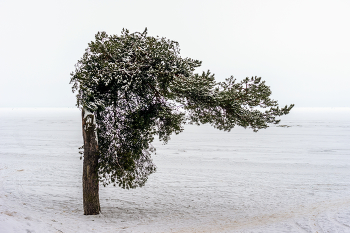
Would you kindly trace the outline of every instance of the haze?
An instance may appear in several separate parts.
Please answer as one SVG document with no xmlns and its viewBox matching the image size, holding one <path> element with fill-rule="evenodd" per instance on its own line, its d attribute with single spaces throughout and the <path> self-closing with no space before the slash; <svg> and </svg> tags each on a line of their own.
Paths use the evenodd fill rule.
<svg viewBox="0 0 350 233">
<path fill-rule="evenodd" d="M 209 69 L 216 74 L 217 81 L 222 81 L 231 75 L 240 80 L 248 76 L 261 76 L 272 89 L 274 98 L 282 105 L 294 103 L 298 107 L 350 107 L 349 81 L 350 73 L 350 30 L 350 1 L 225 1 L 221 0 L 211 1 L 152 1 L 10 1 L 0 0 L 0 31 L 1 35 L 0 52 L 0 107 L 75 107 L 75 95 L 71 92 L 70 75 L 77 61 L 82 56 L 87 45 L 98 31 L 105 31 L 109 34 L 120 34 L 122 28 L 128 28 L 131 32 L 142 31 L 147 27 L 150 35 L 165 37 L 179 42 L 182 56 L 202 60 L 204 65 L 197 72 Z"/>
</svg>

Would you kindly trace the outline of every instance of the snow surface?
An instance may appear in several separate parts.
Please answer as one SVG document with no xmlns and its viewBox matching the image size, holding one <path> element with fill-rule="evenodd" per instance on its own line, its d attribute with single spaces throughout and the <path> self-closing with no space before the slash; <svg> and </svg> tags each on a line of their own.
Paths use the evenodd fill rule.
<svg viewBox="0 0 350 233">
<path fill-rule="evenodd" d="M 166 146 L 156 141 L 157 154 L 152 157 L 158 168 L 157 172 L 151 175 L 145 187 L 131 190 L 124 190 L 118 187 L 101 187 L 100 194 L 102 214 L 95 216 L 84 216 L 82 206 L 82 163 L 78 149 L 82 144 L 81 117 L 79 109 L 0 109 L 0 233 L 22 232 L 27 233 L 58 232 L 239 232 L 350 232 L 350 109 L 294 109 L 290 115 L 282 118 L 281 127 L 273 127 L 254 133 L 250 129 L 236 128 L 229 133 L 216 130 L 208 126 L 187 126 L 182 134 L 173 137 Z"/>
</svg>

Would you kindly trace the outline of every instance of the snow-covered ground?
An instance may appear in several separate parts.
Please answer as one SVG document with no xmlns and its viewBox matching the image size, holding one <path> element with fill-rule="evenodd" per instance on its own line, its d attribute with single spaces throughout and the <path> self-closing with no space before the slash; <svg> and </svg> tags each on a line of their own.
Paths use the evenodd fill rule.
<svg viewBox="0 0 350 233">
<path fill-rule="evenodd" d="M 118 187 L 101 187 L 100 194 L 102 214 L 98 216 L 84 216 L 82 206 L 82 162 L 79 158 L 78 149 L 82 144 L 80 113 L 78 109 L 0 109 L 0 233 L 22 232 L 26 233 L 57 232 L 248 232 L 350 232 L 350 109 L 296 109 L 288 116 L 282 117 L 281 127 L 274 126 L 256 133 L 248 129 L 236 128 L 229 133 L 216 130 L 208 126 L 187 126 L 185 132 L 172 138 L 166 146 L 156 141 L 157 154 L 153 156 L 158 169 L 156 173 L 151 175 L 145 187 L 132 190 L 124 190 Z"/>
</svg>

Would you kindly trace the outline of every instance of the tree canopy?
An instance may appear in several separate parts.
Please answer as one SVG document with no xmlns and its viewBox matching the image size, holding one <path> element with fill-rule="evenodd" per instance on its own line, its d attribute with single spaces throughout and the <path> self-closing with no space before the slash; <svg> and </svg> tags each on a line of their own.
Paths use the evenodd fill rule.
<svg viewBox="0 0 350 233">
<path fill-rule="evenodd" d="M 278 124 L 278 116 L 288 114 L 293 105 L 280 108 L 277 101 L 270 99 L 271 90 L 260 77 L 245 78 L 241 82 L 231 77 L 224 82 L 216 82 L 213 74 L 209 71 L 200 74 L 194 73 L 195 69 L 201 66 L 201 61 L 188 58 L 180 57 L 179 43 L 165 38 L 148 36 L 147 31 L 131 33 L 124 28 L 120 35 L 109 35 L 105 32 L 98 32 L 95 36 L 95 41 L 90 42 L 82 58 L 77 62 L 75 71 L 71 73 L 71 80 L 73 92 L 77 91 L 77 106 L 85 109 L 93 113 L 96 119 L 99 156 L 98 167 L 99 179 L 106 185 L 111 183 L 116 184 L 124 188 L 133 188 L 144 185 L 149 174 L 153 173 L 156 168 L 151 159 L 151 155 L 155 150 L 151 144 L 155 136 L 165 143 L 169 140 L 172 133 L 178 134 L 184 130 L 184 124 L 210 124 L 217 129 L 229 131 L 236 126 L 248 127 L 256 131 L 267 128 L 269 124 Z"/>
</svg>

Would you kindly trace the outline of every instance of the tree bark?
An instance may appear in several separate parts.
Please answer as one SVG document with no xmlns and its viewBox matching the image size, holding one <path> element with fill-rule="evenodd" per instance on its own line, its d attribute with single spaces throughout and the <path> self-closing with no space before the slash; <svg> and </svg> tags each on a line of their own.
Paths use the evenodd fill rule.
<svg viewBox="0 0 350 233">
<path fill-rule="evenodd" d="M 99 192 L 98 165 L 98 145 L 96 131 L 96 126 L 95 122 L 94 115 L 86 110 L 87 109 L 82 109 L 82 125 L 84 145 L 83 175 L 83 199 L 84 215 L 96 215 L 100 213 Z"/>
</svg>

